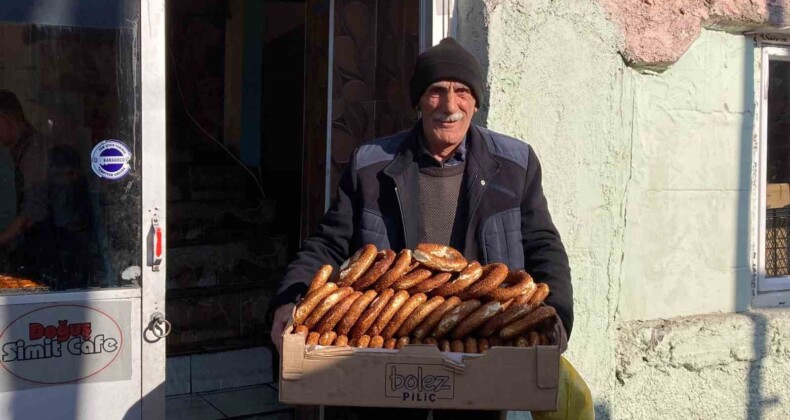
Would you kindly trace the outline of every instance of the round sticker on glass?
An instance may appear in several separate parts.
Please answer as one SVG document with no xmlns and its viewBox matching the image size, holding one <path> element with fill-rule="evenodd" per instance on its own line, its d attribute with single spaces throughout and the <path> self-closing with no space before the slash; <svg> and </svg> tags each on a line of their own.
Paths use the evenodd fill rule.
<svg viewBox="0 0 790 420">
<path fill-rule="evenodd" d="M 126 145 L 122 142 L 118 140 L 104 140 L 97 144 L 93 149 L 91 155 L 91 166 L 94 172 L 101 178 L 112 180 L 117 180 L 122 178 L 127 175 L 131 168 L 129 164 L 131 157 L 131 153 Z"/>
</svg>

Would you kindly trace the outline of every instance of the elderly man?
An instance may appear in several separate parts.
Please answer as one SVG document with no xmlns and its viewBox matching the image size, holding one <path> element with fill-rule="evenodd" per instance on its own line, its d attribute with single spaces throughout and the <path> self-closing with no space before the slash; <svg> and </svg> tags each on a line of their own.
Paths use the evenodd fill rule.
<svg viewBox="0 0 790 420">
<path fill-rule="evenodd" d="M 447 38 L 418 57 L 410 84 L 410 98 L 423 116 L 411 130 L 364 144 L 356 150 L 350 166 L 341 179 L 337 199 L 323 219 L 316 233 L 304 243 L 303 248 L 289 266 L 273 304 L 275 311 L 272 338 L 280 350 L 282 332 L 296 297 L 306 291 L 307 283 L 322 264 L 338 266 L 358 248 L 368 243 L 398 251 L 404 248 L 414 249 L 419 242 L 448 244 L 462 251 L 466 258 L 486 263 L 503 262 L 513 270 L 523 268 L 539 282 L 547 283 L 552 290 L 545 303 L 555 307 L 567 334 L 571 331 L 573 320 L 572 288 L 567 255 L 549 213 L 541 184 L 541 168 L 533 149 L 525 142 L 473 125 L 471 121 L 483 95 L 484 78 L 480 63 L 452 38 Z M 356 411 L 361 417 L 426 418 L 425 410 L 360 410 Z M 443 411 L 434 412 L 434 418 L 497 418 L 497 412 Z"/>
</svg>

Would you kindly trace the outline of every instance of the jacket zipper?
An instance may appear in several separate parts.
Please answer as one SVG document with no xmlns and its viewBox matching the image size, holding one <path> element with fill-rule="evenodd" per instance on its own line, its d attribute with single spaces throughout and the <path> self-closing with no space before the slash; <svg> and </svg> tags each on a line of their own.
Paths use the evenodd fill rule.
<svg viewBox="0 0 790 420">
<path fill-rule="evenodd" d="M 397 187 L 395 187 L 395 191 L 397 200 L 399 205 L 400 212 L 403 231 L 404 241 L 404 248 L 407 248 L 409 245 L 407 234 L 407 230 L 405 222 L 405 218 L 403 208 L 402 202 L 399 191 Z"/>
</svg>

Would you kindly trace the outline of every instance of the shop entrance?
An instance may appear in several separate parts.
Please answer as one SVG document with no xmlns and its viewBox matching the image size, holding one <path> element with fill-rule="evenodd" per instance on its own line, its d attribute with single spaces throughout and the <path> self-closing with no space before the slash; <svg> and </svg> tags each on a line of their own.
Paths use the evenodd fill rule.
<svg viewBox="0 0 790 420">
<path fill-rule="evenodd" d="M 0 371 L 0 418 L 159 418 L 163 412 L 190 414 L 182 408 L 202 403 L 218 411 L 213 417 L 244 416 L 284 408 L 276 404 L 276 357 L 268 348 L 267 303 L 286 264 L 324 212 L 342 170 L 356 144 L 407 128 L 417 118 L 408 101 L 408 77 L 419 49 L 419 1 L 298 1 L 200 0 L 187 2 L 82 0 L 78 2 L 9 0 L 0 12 L 0 102 L 6 110 L 0 114 L 0 275 L 0 343 L 5 354 Z M 229 395 L 272 405 L 266 407 L 232 404 L 223 412 L 219 400 L 234 401 Z"/>
<path fill-rule="evenodd" d="M 331 200 L 331 194 L 356 144 L 408 128 L 417 118 L 408 101 L 408 77 L 419 49 L 419 1 L 394 2 L 291 0 L 269 1 L 203 0 L 167 3 L 168 86 L 168 222 L 167 318 L 174 327 L 167 340 L 167 412 L 173 419 L 194 405 L 212 415 L 241 416 L 288 409 L 276 403 L 277 356 L 268 343 L 267 304 L 287 263 L 316 224 Z"/>
<path fill-rule="evenodd" d="M 304 53 L 304 2 L 257 2 L 204 0 L 168 3 L 168 222 L 168 268 L 167 299 L 168 318 L 174 327 L 167 344 L 169 357 L 263 346 L 264 315 L 268 296 L 289 257 L 298 246 L 302 160 L 302 124 Z M 277 27 L 264 20 L 266 13 L 276 17 Z"/>
<path fill-rule="evenodd" d="M 174 329 L 167 338 L 167 412 L 169 418 L 190 418 L 192 412 L 184 407 L 201 407 L 218 418 L 245 414 L 247 410 L 258 411 L 257 406 L 242 407 L 233 399 L 238 395 L 242 403 L 265 402 L 276 409 L 277 391 L 268 385 L 274 381 L 272 355 L 268 348 L 267 305 L 289 258 L 299 246 L 300 230 L 303 123 L 305 35 L 305 1 L 268 1 L 200 0 L 167 3 L 168 181 L 167 316 Z"/>
</svg>

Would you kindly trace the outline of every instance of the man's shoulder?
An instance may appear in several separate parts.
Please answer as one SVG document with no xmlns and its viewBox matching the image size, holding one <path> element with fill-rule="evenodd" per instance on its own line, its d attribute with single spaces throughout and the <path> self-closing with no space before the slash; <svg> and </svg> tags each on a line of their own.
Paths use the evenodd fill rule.
<svg viewBox="0 0 790 420">
<path fill-rule="evenodd" d="M 388 162 L 393 160 L 405 138 L 409 135 L 410 130 L 406 130 L 389 136 L 379 138 L 362 144 L 356 149 L 355 165 L 357 170 L 382 162 Z"/>
<path fill-rule="evenodd" d="M 525 141 L 482 127 L 478 127 L 484 136 L 488 137 L 492 155 L 515 163 L 526 170 L 528 166 L 529 161 L 532 150 L 531 146 Z"/>
</svg>

